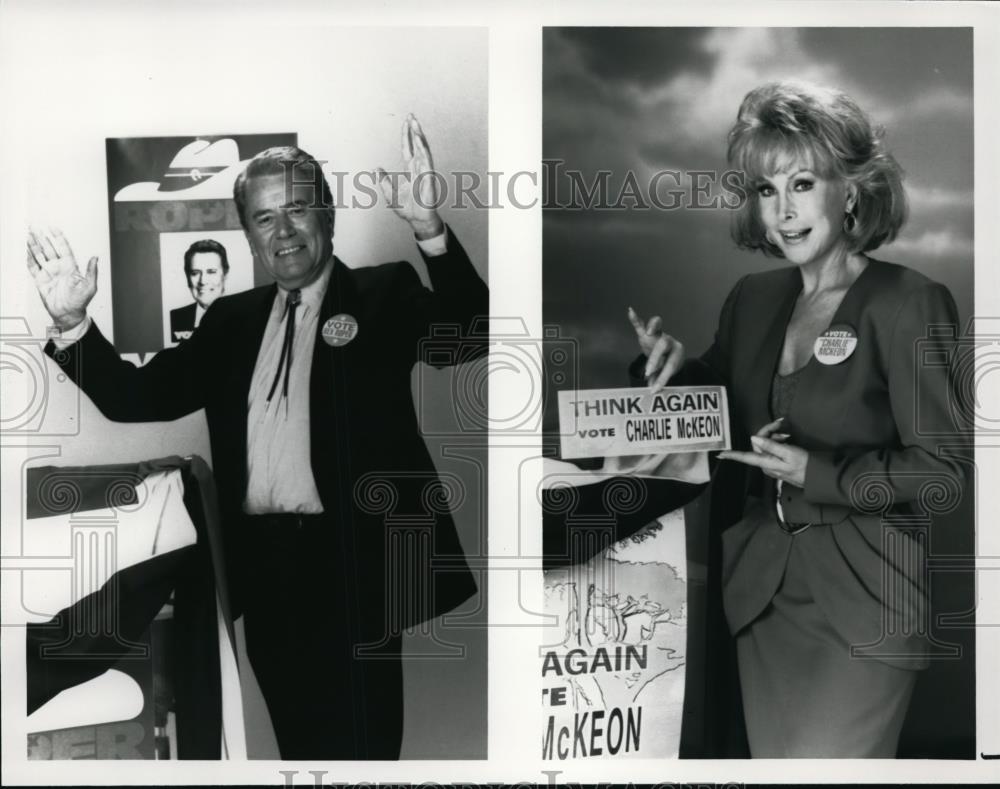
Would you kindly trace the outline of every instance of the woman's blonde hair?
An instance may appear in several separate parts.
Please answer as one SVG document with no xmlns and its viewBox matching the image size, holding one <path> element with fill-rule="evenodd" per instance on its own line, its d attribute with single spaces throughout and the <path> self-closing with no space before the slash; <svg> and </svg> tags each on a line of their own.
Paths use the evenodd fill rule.
<svg viewBox="0 0 1000 789">
<path fill-rule="evenodd" d="M 749 92 L 740 106 L 737 121 L 728 135 L 728 160 L 731 167 L 744 173 L 744 196 L 731 227 L 733 239 L 742 249 L 761 250 L 767 255 L 782 256 L 781 251 L 767 239 L 759 214 L 757 186 L 761 179 L 795 162 L 802 162 L 823 178 L 844 180 L 857 188 L 857 195 L 850 217 L 845 213 L 844 231 L 852 252 L 867 252 L 893 240 L 906 219 L 907 209 L 901 169 L 893 156 L 883 146 L 883 129 L 874 125 L 852 98 L 839 91 L 799 82 L 778 82 L 763 85 Z"/>
</svg>

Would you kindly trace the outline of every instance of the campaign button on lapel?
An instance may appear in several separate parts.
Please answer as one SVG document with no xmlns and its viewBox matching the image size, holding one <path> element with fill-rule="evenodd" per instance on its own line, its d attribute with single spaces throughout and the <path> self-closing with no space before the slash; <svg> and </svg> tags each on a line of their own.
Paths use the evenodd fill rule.
<svg viewBox="0 0 1000 789">
<path fill-rule="evenodd" d="M 358 321 L 350 314 L 342 313 L 332 317 L 325 322 L 322 329 L 322 337 L 327 344 L 334 347 L 346 345 L 356 337 L 358 332 Z"/>
<path fill-rule="evenodd" d="M 857 333 L 849 324 L 833 324 L 817 338 L 814 344 L 814 356 L 821 363 L 825 365 L 835 365 L 846 361 L 855 351 L 857 344 Z"/>
</svg>

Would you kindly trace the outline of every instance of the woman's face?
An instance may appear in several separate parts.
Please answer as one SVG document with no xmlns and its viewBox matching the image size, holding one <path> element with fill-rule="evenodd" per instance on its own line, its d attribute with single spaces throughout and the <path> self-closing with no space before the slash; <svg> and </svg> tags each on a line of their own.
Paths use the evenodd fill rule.
<svg viewBox="0 0 1000 789">
<path fill-rule="evenodd" d="M 757 186 L 758 207 L 768 240 L 780 249 L 788 260 L 797 265 L 804 265 L 822 259 L 833 251 L 844 248 L 847 241 L 843 228 L 844 217 L 853 191 L 842 181 L 823 178 L 802 162 L 793 162 L 786 169 L 763 177 Z"/>
</svg>

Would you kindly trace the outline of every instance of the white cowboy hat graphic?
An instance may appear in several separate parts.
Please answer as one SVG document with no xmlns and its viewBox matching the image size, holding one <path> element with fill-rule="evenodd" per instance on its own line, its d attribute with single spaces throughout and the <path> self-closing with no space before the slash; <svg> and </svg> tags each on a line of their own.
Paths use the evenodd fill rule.
<svg viewBox="0 0 1000 789">
<path fill-rule="evenodd" d="M 139 182 L 123 187 L 114 196 L 115 202 L 154 201 L 166 198 L 173 200 L 226 199 L 232 197 L 233 182 L 247 162 L 240 160 L 237 142 L 229 137 L 214 142 L 196 140 L 183 146 L 174 157 L 160 182 Z"/>
</svg>

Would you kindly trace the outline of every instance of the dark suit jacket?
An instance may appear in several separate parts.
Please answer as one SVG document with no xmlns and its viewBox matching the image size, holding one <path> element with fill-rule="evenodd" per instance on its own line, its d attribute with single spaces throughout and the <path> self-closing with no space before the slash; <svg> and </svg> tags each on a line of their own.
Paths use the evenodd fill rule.
<svg viewBox="0 0 1000 789">
<path fill-rule="evenodd" d="M 922 580 L 923 541 L 887 523 L 925 524 L 928 514 L 952 510 L 959 502 L 966 472 L 959 449 L 965 441 L 952 413 L 955 402 L 951 366 L 958 318 L 949 290 L 909 268 L 872 260 L 845 296 L 830 324 L 850 324 L 858 338 L 855 352 L 841 364 L 825 366 L 812 356 L 800 376 L 794 401 L 782 427 L 792 444 L 809 450 L 804 489 L 784 486 L 783 505 L 786 521 L 825 523 L 792 538 L 777 528 L 773 484 L 757 471 L 721 467 L 728 479 L 722 487 L 716 478 L 716 496 L 743 502 L 744 518 L 723 533 L 723 598 L 730 629 L 737 634 L 767 607 L 780 585 L 792 540 L 799 540 L 810 556 L 810 588 L 818 605 L 838 633 L 852 646 L 870 645 L 864 653 L 913 668 L 926 666 L 926 590 Z M 725 302 L 713 345 L 695 366 L 695 377 L 714 379 L 727 385 L 734 424 L 733 448 L 750 450 L 749 435 L 771 420 L 770 391 L 791 313 L 801 288 L 801 275 L 793 267 L 741 278 Z"/>
<path fill-rule="evenodd" d="M 195 323 L 197 304 L 198 303 L 194 302 L 186 306 L 174 309 L 170 311 L 170 317 L 171 337 L 172 341 L 178 343 L 190 338 L 190 334 L 195 330 Z M 178 336 L 178 332 L 184 332 L 187 336 Z"/>
<path fill-rule="evenodd" d="M 374 630 L 381 632 L 387 604 L 393 608 L 392 631 L 447 611 L 469 598 L 476 590 L 434 466 L 419 431 L 411 389 L 411 369 L 424 352 L 422 340 L 439 327 L 452 331 L 436 332 L 434 365 L 456 364 L 480 356 L 486 349 L 485 325 L 476 319 L 488 314 L 488 290 L 453 235 L 446 254 L 426 259 L 434 291 L 423 288 L 413 267 L 404 262 L 351 270 L 337 259 L 320 312 L 312 364 L 310 401 L 312 469 L 325 511 L 335 517 L 345 539 L 355 541 L 357 591 Z M 62 352 L 49 345 L 46 352 L 76 381 L 109 419 L 128 422 L 172 420 L 204 407 L 206 413 L 232 576 L 239 580 L 242 508 L 247 482 L 247 399 L 253 369 L 276 290 L 272 285 L 217 299 L 190 340 L 161 352 L 142 368 L 123 361 L 94 325 L 81 340 Z M 358 321 L 358 333 L 349 344 L 333 348 L 319 336 L 325 320 L 345 312 Z M 234 607 L 241 603 L 237 584 Z"/>
</svg>

